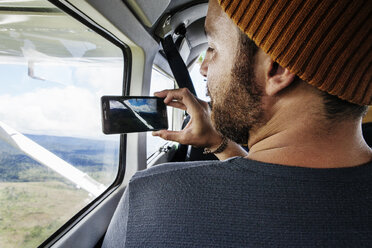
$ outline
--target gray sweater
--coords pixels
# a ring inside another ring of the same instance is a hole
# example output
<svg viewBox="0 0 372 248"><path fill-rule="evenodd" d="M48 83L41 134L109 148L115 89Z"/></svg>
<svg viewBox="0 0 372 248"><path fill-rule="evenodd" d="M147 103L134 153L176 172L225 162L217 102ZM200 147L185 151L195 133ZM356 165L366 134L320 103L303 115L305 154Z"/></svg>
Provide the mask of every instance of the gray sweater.
<svg viewBox="0 0 372 248"><path fill-rule="evenodd" d="M102 247L314 247L372 247L372 162L361 166L337 169L315 169L269 164L241 158L234 158L222 162L216 161L164 164L137 173L131 180L111 222Z"/></svg>

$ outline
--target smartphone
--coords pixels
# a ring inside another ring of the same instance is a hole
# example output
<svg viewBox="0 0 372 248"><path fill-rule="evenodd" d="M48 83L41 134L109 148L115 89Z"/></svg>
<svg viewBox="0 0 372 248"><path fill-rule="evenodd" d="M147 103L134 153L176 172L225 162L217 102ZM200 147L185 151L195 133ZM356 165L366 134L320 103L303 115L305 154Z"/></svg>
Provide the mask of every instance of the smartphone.
<svg viewBox="0 0 372 248"><path fill-rule="evenodd" d="M154 130L168 129L167 109L163 98L153 97L120 96L101 96L102 116L102 128L104 134L117 134L139 132L156 131Z"/></svg>

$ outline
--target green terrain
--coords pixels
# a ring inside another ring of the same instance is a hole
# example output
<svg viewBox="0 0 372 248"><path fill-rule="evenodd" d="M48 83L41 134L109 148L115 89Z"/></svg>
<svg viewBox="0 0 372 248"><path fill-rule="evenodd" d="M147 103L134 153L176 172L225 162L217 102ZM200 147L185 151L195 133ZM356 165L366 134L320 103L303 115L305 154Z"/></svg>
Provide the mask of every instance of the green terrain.
<svg viewBox="0 0 372 248"><path fill-rule="evenodd" d="M73 184L50 169L38 163L0 140L0 248L21 247L36 247L52 234L93 199L86 191L79 189ZM112 183L117 173L118 157L118 142L112 142L64 137L28 135L28 137L101 183L108 186Z"/></svg>
<svg viewBox="0 0 372 248"><path fill-rule="evenodd" d="M36 247L40 244L89 202L91 199L86 192L74 188L58 181L50 181L48 182L24 182L0 183L0 247L4 248L17 247Z"/></svg>

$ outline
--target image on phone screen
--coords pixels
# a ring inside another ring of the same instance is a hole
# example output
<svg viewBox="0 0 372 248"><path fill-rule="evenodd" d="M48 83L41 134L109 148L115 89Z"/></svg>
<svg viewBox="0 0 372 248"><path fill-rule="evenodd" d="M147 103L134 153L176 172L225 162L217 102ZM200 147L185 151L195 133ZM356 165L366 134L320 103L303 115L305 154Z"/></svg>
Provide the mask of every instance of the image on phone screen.
<svg viewBox="0 0 372 248"><path fill-rule="evenodd" d="M126 99L123 97L103 97L102 104L103 104L104 124L104 133L119 133L142 132L164 129L168 129L168 124L166 112L166 107L162 99L154 97L133 97Z"/></svg>

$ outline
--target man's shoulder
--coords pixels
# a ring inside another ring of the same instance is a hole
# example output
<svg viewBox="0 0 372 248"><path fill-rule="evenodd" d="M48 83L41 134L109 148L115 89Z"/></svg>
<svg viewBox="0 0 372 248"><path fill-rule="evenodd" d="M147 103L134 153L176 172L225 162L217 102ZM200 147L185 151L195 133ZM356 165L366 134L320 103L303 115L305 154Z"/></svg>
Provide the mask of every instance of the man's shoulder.
<svg viewBox="0 0 372 248"><path fill-rule="evenodd" d="M175 177L182 176L193 176L202 174L208 177L219 177L223 176L228 177L235 177L243 175L248 179L248 177L254 175L255 178L262 177L269 177L288 181L324 181L328 182L333 181L346 181L350 182L355 181L370 181L372 176L372 161L363 165L343 168L323 169L318 169L283 165L266 163L239 157L235 157L222 161L207 161L185 162L178 162L161 164L136 173L130 181L157 176L157 178L163 176L170 180Z"/></svg>
<svg viewBox="0 0 372 248"><path fill-rule="evenodd" d="M173 162L161 164L154 166L142 171L137 172L132 178L131 181L141 178L153 176L158 175L173 173L177 173L177 172L181 173L187 170L200 170L206 167L217 167L229 165L235 160L238 158L231 158L224 161L213 160L209 161L204 161L182 162Z"/></svg>

